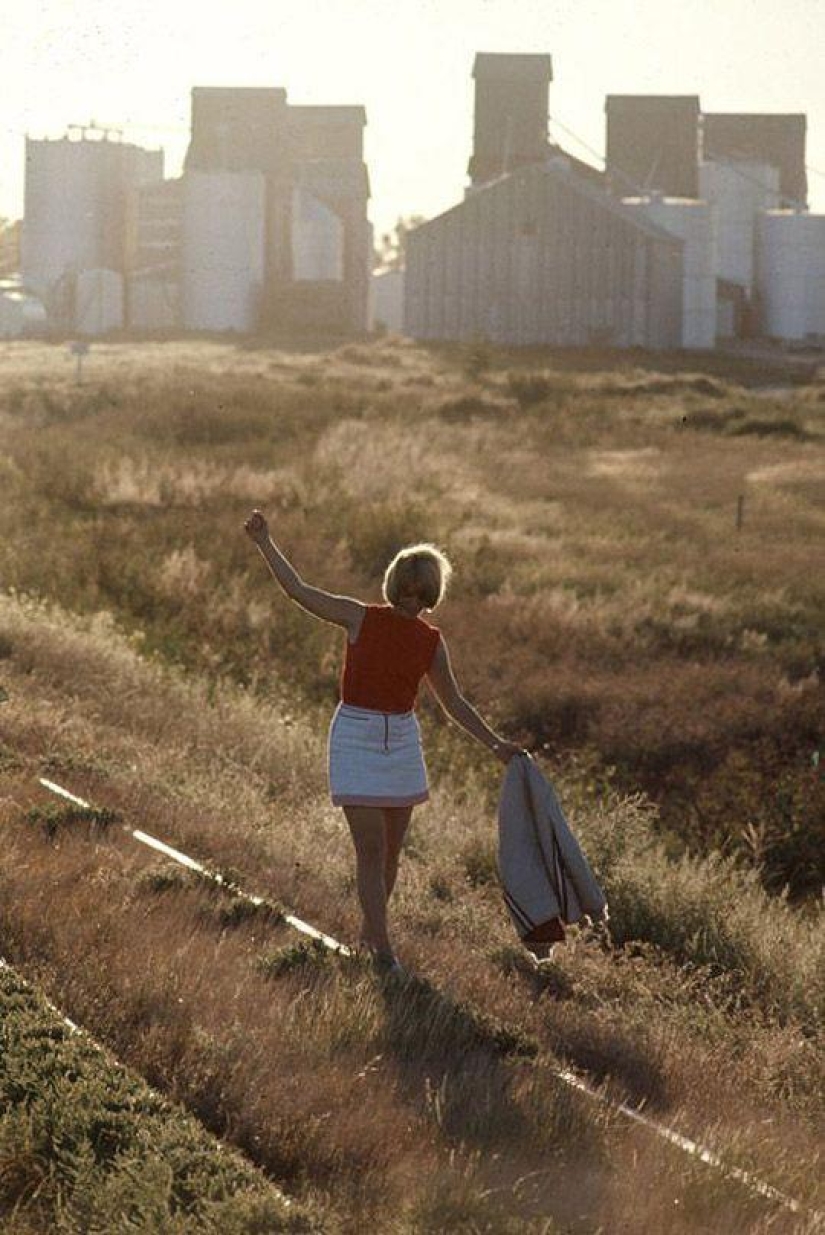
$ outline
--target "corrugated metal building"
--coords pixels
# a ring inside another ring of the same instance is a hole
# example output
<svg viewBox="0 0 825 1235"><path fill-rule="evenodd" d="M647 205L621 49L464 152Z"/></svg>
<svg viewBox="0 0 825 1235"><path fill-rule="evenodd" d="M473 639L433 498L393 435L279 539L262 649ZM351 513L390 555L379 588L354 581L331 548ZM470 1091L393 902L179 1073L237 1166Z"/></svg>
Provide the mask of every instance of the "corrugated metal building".
<svg viewBox="0 0 825 1235"><path fill-rule="evenodd" d="M481 337L503 345L584 345L595 343L613 346L679 347L682 333L683 242L618 202L575 171L568 160L558 156L545 163L527 167L470 192L464 202L407 234L404 323L406 332L419 339L470 340Z"/></svg>
<svg viewBox="0 0 825 1235"><path fill-rule="evenodd" d="M480 337L505 345L586 345L711 348L720 337L763 331L780 338L817 337L825 311L825 248L817 219L789 218L766 208L806 199L804 115L702 114L697 95L607 95L607 164L604 174L549 144L546 137L552 64L550 56L483 54L476 56L474 149L469 168L472 183L463 202L407 235L404 321L405 331L421 339L466 340Z"/></svg>

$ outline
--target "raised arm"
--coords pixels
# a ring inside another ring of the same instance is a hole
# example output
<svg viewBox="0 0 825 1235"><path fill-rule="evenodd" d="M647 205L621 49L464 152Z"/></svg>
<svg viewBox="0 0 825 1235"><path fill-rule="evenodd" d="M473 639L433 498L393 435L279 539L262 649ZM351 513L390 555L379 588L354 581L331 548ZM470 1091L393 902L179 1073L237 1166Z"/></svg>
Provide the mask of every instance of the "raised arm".
<svg viewBox="0 0 825 1235"><path fill-rule="evenodd" d="M491 750L505 764L516 754L523 753L523 748L502 738L489 727L460 691L453 672L447 646L442 633L426 678L427 684L438 700L446 714L469 734Z"/></svg>
<svg viewBox="0 0 825 1235"><path fill-rule="evenodd" d="M257 546L272 574L287 596L311 614L331 623L345 627L351 631L358 630L365 607L361 601L327 592L306 583L271 539L266 519L258 509L244 523L245 531Z"/></svg>

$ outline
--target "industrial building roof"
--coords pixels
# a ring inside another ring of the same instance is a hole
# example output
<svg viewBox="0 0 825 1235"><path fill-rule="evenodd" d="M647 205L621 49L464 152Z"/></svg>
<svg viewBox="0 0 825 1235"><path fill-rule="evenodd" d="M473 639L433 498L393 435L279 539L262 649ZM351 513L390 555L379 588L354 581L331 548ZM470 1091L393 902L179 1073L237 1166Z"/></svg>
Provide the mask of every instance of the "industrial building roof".
<svg viewBox="0 0 825 1235"><path fill-rule="evenodd" d="M780 190L786 204L796 203L804 206L807 202L808 186L805 163L805 151L807 120L805 113L723 113L704 113L702 120L703 136L703 150L706 157L729 156L735 158L754 158L778 167L780 172Z"/></svg>
<svg viewBox="0 0 825 1235"><path fill-rule="evenodd" d="M361 105L299 105L289 104L289 110L290 114L302 119L316 119L327 122L338 119L349 122L359 122L364 126L367 120L365 107Z"/></svg>
<svg viewBox="0 0 825 1235"><path fill-rule="evenodd" d="M540 176L551 176L561 179L575 191L597 203L607 211L619 217L654 238L682 249L683 243L682 239L637 212L625 207L604 189L598 187L574 169L564 154L544 163L528 165L474 188L471 193L472 198L492 192L505 181ZM463 209L470 200L466 198L449 209L420 225L423 229L429 223L445 218Z"/></svg>
<svg viewBox="0 0 825 1235"><path fill-rule="evenodd" d="M248 98L255 96L265 97L270 96L274 99L277 95L281 101L286 99L287 93L286 89L281 87L228 86L195 86L191 88L191 95L199 94L204 95L217 95L224 94L228 96L233 95L244 96Z"/></svg>
<svg viewBox="0 0 825 1235"><path fill-rule="evenodd" d="M547 150L547 157L561 156L569 160L574 170L592 183L604 185L605 181L605 173L583 160L571 154L560 145L553 143L548 143Z"/></svg>
<svg viewBox="0 0 825 1235"><path fill-rule="evenodd" d="M499 77L510 79L517 77L531 76L552 81L552 57L548 55L529 54L476 53L472 77L482 76L486 78Z"/></svg>
<svg viewBox="0 0 825 1235"><path fill-rule="evenodd" d="M619 94L607 94L605 98L605 110L626 107L635 109L648 103L652 108L666 104L681 105L696 111L700 111L700 99L698 95L671 95L649 94L641 95Z"/></svg>

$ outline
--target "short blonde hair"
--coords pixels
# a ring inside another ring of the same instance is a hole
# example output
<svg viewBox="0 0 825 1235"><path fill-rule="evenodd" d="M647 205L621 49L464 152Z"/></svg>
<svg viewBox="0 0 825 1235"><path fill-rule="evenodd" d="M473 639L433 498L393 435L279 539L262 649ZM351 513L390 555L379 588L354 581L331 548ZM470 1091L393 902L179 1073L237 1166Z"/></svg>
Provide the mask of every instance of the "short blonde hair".
<svg viewBox="0 0 825 1235"><path fill-rule="evenodd" d="M425 608L433 610L444 597L453 569L448 557L432 543L423 542L403 548L398 552L386 569L382 586L383 597L391 604L396 604L405 591L416 590Z"/></svg>

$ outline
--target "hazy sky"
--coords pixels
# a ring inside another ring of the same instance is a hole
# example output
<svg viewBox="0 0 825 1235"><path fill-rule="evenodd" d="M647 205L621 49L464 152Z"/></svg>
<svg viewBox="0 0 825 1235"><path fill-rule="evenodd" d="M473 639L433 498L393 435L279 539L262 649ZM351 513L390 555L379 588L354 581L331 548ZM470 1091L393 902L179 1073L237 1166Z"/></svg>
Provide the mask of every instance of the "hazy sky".
<svg viewBox="0 0 825 1235"><path fill-rule="evenodd" d="M286 87L290 103L363 104L367 108L366 153L372 184L371 216L378 232L387 229L399 214L434 215L463 195L472 133L472 62L476 51L550 53L555 75L550 88L551 135L573 153L603 166L559 126L565 126L601 155L605 144L604 96L608 93L697 93L705 111L782 111L807 113L809 171L810 207L825 213L825 0L432 0L225 0L214 5L197 0L0 0L0 214L20 217L23 209L23 136L61 136L67 124L96 121L125 128L127 138L166 149L166 175L179 174L188 138L190 90L193 85L270 85Z"/></svg>

